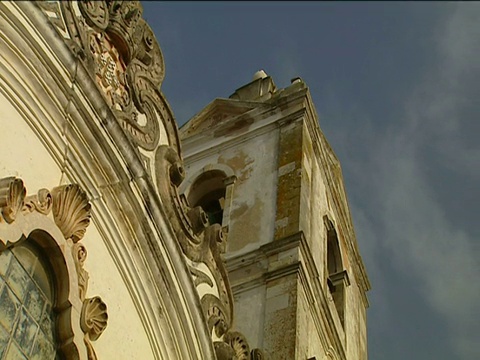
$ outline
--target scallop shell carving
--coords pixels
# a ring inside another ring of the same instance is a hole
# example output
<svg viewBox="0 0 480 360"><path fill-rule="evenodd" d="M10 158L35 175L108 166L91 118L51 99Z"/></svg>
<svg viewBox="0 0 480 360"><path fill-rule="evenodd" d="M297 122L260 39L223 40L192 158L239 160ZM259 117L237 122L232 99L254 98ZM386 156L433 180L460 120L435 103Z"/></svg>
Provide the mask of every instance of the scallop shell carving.
<svg viewBox="0 0 480 360"><path fill-rule="evenodd" d="M4 218L8 223L12 223L16 218L18 212L22 209L24 200L26 195L26 190L22 180L18 178L14 177L8 177L6 178L0 179L0 208L2 208L2 213Z"/></svg>
<svg viewBox="0 0 480 360"><path fill-rule="evenodd" d="M107 308L106 304L102 301L100 297L97 296L92 298L86 299L83 303L82 311L81 316L81 327L84 332L89 335L89 340L95 341L102 334L105 329L107 325L108 316L107 312Z"/></svg>
<svg viewBox="0 0 480 360"><path fill-rule="evenodd" d="M91 205L88 200L86 193L76 184L71 184L63 186L57 187L52 190L53 202L52 210L55 222L62 232L65 238L67 239L71 238L75 243L82 239L90 222L91 210Z"/></svg>

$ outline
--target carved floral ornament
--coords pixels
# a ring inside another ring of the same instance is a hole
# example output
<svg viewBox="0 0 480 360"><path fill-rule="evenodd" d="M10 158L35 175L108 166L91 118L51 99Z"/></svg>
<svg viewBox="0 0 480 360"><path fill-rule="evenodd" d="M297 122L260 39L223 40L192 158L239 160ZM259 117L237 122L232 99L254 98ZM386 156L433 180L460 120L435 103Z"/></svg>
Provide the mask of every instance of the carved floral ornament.
<svg viewBox="0 0 480 360"><path fill-rule="evenodd" d="M26 190L22 180L15 177L0 178L0 257L4 250L15 246L25 239L29 239L29 234L38 230L50 230L52 239L57 243L47 245L57 247L65 259L61 263L67 264L67 271L53 275L73 277L78 285L78 291L71 291L65 294L60 288L57 301L62 302L62 308L56 310L58 319L71 318L66 330L63 325L58 329L60 346L66 357L78 357L80 345L72 340L72 329L77 328L74 324L77 320L83 332L84 349L89 360L97 359L96 355L91 342L97 339L106 328L108 318L106 306L99 297L85 298L89 278L88 273L83 267L87 254L85 246L80 243L90 222L90 214L91 206L84 191L77 184L72 184L56 187L50 191L46 189L41 189L34 195L26 196ZM73 269L68 268L69 263L75 264ZM78 307L77 312L68 309ZM68 302L69 306L64 306L64 302ZM56 236L57 231L62 237ZM80 315L75 318L75 313Z"/></svg>

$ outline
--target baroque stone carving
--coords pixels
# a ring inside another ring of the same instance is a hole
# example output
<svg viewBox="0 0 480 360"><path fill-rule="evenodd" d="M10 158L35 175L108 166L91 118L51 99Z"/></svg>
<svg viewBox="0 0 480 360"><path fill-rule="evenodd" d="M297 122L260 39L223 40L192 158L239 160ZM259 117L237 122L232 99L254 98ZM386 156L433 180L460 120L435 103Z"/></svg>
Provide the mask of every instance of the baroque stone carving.
<svg viewBox="0 0 480 360"><path fill-rule="evenodd" d="M215 342L215 347L216 355L218 360L228 360L232 359L239 360L263 360L263 355L259 349L254 349L251 353L247 342L243 334L239 332L235 331L230 331L225 334L223 342Z"/></svg>
<svg viewBox="0 0 480 360"><path fill-rule="evenodd" d="M126 66L117 49L112 44L107 35L100 33L95 33L90 38L90 46L94 58L96 79L97 83L102 90L106 98L108 104L115 109L121 111L129 107L130 101L130 97L126 82L126 76L125 72Z"/></svg>
<svg viewBox="0 0 480 360"><path fill-rule="evenodd" d="M265 358L264 354L263 353L260 349L256 348L252 350L250 356L251 360L264 360Z"/></svg>
<svg viewBox="0 0 480 360"><path fill-rule="evenodd" d="M249 346L243 334L237 331L233 331L227 333L224 337L224 341L229 344L234 351L236 359L241 360L250 360L250 351Z"/></svg>
<svg viewBox="0 0 480 360"><path fill-rule="evenodd" d="M68 185L57 187L52 190L53 204L53 213L55 222L62 232L66 239L71 238L74 242L78 242L84 235L87 227L90 221L90 214L91 206L84 191L77 184Z"/></svg>
<svg viewBox="0 0 480 360"><path fill-rule="evenodd" d="M9 177L7 178L0 179L0 206L2 209L2 213L3 217L8 223L12 223L16 218L18 212L22 209L24 200L26 195L26 190L23 184L22 180L15 177Z"/></svg>
<svg viewBox="0 0 480 360"><path fill-rule="evenodd" d="M160 146L156 151L157 186L160 196L164 199L165 209L185 255L192 264L204 264L208 269L208 273L202 271L201 267L189 266L196 287L202 286L201 305L218 359L250 359L250 351L246 340L240 333L231 331L233 316L233 298L229 283L226 269L221 254L226 238L219 223L209 226L205 214L201 208L191 208L185 198L179 195L177 189L183 179L183 173L177 169L183 169L181 158L172 147Z"/></svg>
<svg viewBox="0 0 480 360"><path fill-rule="evenodd" d="M190 268L190 272L194 277L194 284L196 287L201 284L204 283L212 287L214 286L212 279L206 274L203 272L195 268L191 267Z"/></svg>
<svg viewBox="0 0 480 360"><path fill-rule="evenodd" d="M18 216L30 216L34 213L39 213L51 222L48 215L52 213L55 224L63 235L66 241L71 240L73 243L71 255L74 263L78 281L78 299L83 302L79 320L81 329L84 333L84 343L86 348L88 359L93 360L98 359L91 343L102 334L106 327L108 318L106 305L99 296L85 299L88 284L89 274L83 267L87 254L85 246L79 242L83 237L90 220L90 211L91 207L86 194L78 185L73 184L56 187L51 191L44 189L40 189L37 194L26 197L26 190L22 180L15 177L0 178L0 211L9 226L13 225ZM14 246L17 241L4 241L0 238L0 251L6 246ZM29 221L23 221L21 226L25 226ZM32 231L20 230L25 232L24 236ZM68 248L68 242L61 245Z"/></svg>
<svg viewBox="0 0 480 360"><path fill-rule="evenodd" d="M31 212L36 211L46 215L50 213L53 201L51 193L48 189L40 189L37 194L26 197L24 202L23 211Z"/></svg>
<svg viewBox="0 0 480 360"><path fill-rule="evenodd" d="M151 172L157 183L157 189L171 226L186 258L195 265L191 271L195 286L202 286L208 293L200 292L202 307L210 329L214 331L223 343L219 348L229 348L235 354L232 344L225 342L223 338L230 329L233 319L233 299L226 270L221 255L226 239L220 226L207 226L206 217L199 209L192 209L180 196L177 189L186 175L182 164L177 127L170 108L159 88L164 77L164 63L162 54L152 30L142 17L142 7L139 1L109 1L60 1L55 5L37 4L91 76L124 132L133 144L143 149L139 154L151 152L155 159ZM75 242L83 236L79 228L66 230L66 221L59 221L63 226L65 236L73 236ZM207 266L209 274L203 274L196 265ZM53 213L56 213L54 193Z"/></svg>
<svg viewBox="0 0 480 360"><path fill-rule="evenodd" d="M83 339L87 349L87 355L89 360L95 360L98 358L91 342L97 340L99 336L103 333L107 325L108 317L106 304L102 301L100 297L96 296L96 297L85 299L83 303L80 321L81 327L85 334Z"/></svg>
<svg viewBox="0 0 480 360"><path fill-rule="evenodd" d="M90 340L96 340L102 334L105 329L107 325L108 316L106 304L102 301L100 297L98 296L84 300L82 309L81 322L81 327L83 331L87 334Z"/></svg>
<svg viewBox="0 0 480 360"><path fill-rule="evenodd" d="M78 54L105 97L106 102L110 107L127 135L134 144L148 151L155 150L159 142L161 129L165 129L169 145L179 148L176 125L168 105L159 89L164 77L164 65L163 56L152 30L142 17L143 9L139 1L110 1L60 1L53 4L46 2L36 2L40 7L70 48L74 54Z"/></svg>
<svg viewBox="0 0 480 360"><path fill-rule="evenodd" d="M79 295L80 299L84 300L86 295L88 284L89 275L87 271L83 267L85 260L87 256L87 251L84 245L79 243L75 243L72 249L72 254L74 259L77 272L78 280Z"/></svg>
<svg viewBox="0 0 480 360"><path fill-rule="evenodd" d="M90 27L100 30L105 30L108 24L109 20L109 15L106 2L104 1L80 1L79 4L79 8L87 23Z"/></svg>

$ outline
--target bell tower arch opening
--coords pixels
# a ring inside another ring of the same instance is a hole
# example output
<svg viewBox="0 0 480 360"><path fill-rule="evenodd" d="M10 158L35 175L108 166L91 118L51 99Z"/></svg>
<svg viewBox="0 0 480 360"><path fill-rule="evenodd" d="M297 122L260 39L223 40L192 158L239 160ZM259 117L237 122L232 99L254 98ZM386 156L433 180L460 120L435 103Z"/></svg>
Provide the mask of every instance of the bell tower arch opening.
<svg viewBox="0 0 480 360"><path fill-rule="evenodd" d="M201 173L193 182L188 192L187 199L190 206L195 207L200 206L207 215L209 224L219 224L223 226L227 226L224 214L227 204L226 198L229 198L228 194L231 192L229 188L228 177L223 170L213 169Z"/></svg>

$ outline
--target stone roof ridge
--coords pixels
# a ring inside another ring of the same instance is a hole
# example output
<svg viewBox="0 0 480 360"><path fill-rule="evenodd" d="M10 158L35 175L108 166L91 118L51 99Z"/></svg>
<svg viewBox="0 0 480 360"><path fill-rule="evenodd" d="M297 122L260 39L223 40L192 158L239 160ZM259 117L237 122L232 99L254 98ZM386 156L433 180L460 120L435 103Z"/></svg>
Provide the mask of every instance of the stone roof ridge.
<svg viewBox="0 0 480 360"><path fill-rule="evenodd" d="M184 139L193 135L206 131L210 131L222 124L228 122L237 117L255 109L270 107L274 106L277 100L307 88L306 84L298 77L291 79L291 85L285 88L278 89L273 80L264 70L259 70L254 75L251 81L237 89L234 93L227 98L216 98L184 124L180 128L179 133L180 137Z"/></svg>

